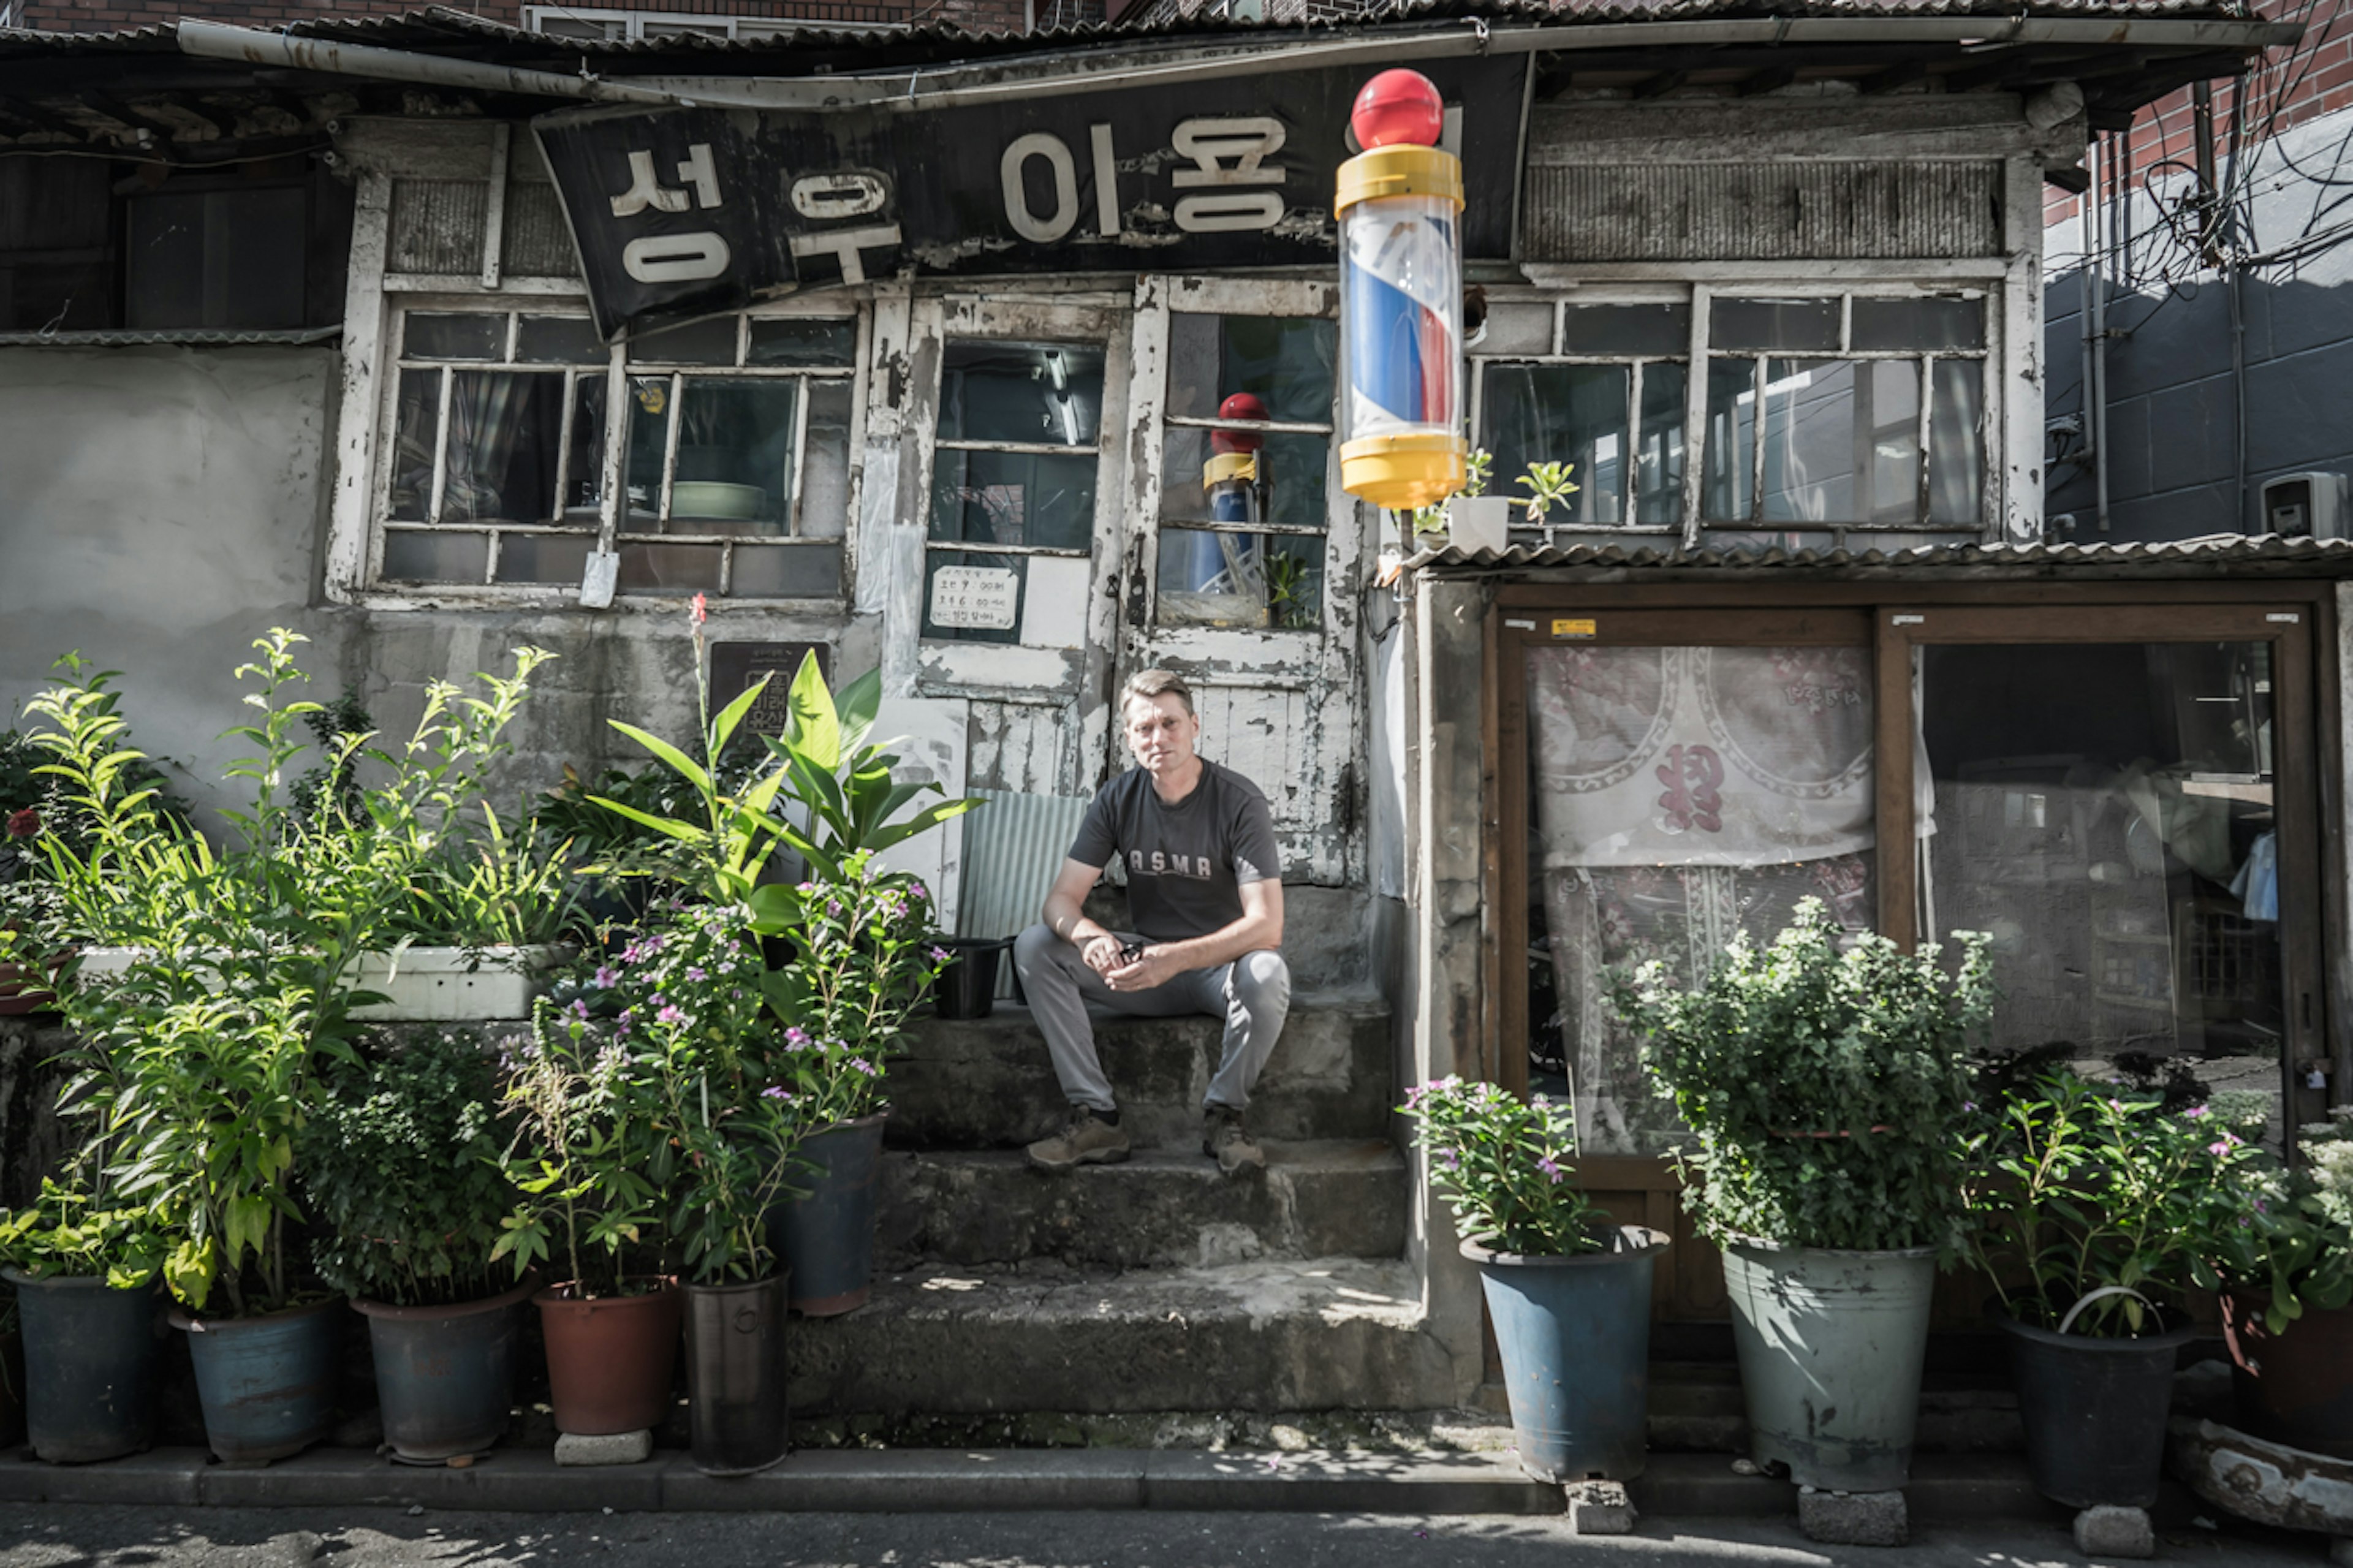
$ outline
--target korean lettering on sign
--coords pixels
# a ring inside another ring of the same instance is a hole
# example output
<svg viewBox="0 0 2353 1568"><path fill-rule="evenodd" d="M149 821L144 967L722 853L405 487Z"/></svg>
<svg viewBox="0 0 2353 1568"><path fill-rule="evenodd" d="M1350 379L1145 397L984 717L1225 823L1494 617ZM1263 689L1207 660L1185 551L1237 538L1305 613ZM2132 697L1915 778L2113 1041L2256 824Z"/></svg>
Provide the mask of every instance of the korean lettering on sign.
<svg viewBox="0 0 2353 1568"><path fill-rule="evenodd" d="M963 566L941 566L934 574L931 589L930 619L935 626L1002 630L1017 626L1019 577L1010 569Z"/></svg>

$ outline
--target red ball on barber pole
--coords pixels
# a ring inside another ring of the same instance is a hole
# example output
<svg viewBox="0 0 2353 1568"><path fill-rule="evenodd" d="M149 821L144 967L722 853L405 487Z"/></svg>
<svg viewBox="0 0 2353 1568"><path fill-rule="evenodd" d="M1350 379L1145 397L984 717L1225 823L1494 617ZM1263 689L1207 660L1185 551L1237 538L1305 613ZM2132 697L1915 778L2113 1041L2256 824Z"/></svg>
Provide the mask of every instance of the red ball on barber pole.
<svg viewBox="0 0 2353 1568"><path fill-rule="evenodd" d="M1226 397L1219 406L1218 416L1223 419L1265 421L1271 417L1262 401L1251 394L1239 393ZM1262 432L1214 430L1209 437L1212 453L1256 452L1264 445Z"/></svg>
<svg viewBox="0 0 2353 1568"><path fill-rule="evenodd" d="M1440 91L1426 77L1411 69L1395 68L1377 73L1360 89L1352 107L1351 126L1360 148L1367 151L1383 146L1405 144L1435 147L1442 137L1444 104Z"/></svg>

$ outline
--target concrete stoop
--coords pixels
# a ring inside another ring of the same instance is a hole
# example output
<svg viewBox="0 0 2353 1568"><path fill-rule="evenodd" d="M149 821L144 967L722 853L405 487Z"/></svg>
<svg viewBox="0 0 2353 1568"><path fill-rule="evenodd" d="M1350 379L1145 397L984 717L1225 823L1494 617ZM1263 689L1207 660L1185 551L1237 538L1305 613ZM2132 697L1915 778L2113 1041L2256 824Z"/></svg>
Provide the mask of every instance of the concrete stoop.
<svg viewBox="0 0 2353 1568"><path fill-rule="evenodd" d="M1338 1257L1103 1274L1042 1261L1012 1268L934 1265L878 1281L872 1301L844 1317L797 1322L791 1337L793 1407L803 1415L846 1414L1388 1409L1441 1406L1452 1402L1451 1360L1424 1324L1418 1276L1403 1260Z"/></svg>

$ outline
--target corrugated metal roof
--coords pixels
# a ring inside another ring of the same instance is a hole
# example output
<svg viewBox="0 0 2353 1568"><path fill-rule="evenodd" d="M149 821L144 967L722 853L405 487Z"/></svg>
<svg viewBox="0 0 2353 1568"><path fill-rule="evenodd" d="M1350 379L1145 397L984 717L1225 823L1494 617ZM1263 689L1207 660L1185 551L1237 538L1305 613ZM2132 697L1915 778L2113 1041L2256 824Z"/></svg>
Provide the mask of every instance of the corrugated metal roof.
<svg viewBox="0 0 2353 1568"><path fill-rule="evenodd" d="M0 331L0 347L79 348L139 346L300 346L328 343L341 338L342 325L325 327L278 330L178 329L132 330L129 329L42 331Z"/></svg>
<svg viewBox="0 0 2353 1568"><path fill-rule="evenodd" d="M1957 568L2058 570L2071 574L2165 575L2227 574L2251 569L2270 573L2309 567L2309 575L2353 575L2353 540L2320 540L2269 535L2216 534L2179 541L2110 542L2056 542L2026 545L1991 545L1972 542L1895 549L1684 549L1584 542L1467 552L1448 546L1422 551L1405 560L1406 569L1456 575L1497 574L1564 568L1639 573L1674 570L1739 574L1801 570L1903 574Z"/></svg>

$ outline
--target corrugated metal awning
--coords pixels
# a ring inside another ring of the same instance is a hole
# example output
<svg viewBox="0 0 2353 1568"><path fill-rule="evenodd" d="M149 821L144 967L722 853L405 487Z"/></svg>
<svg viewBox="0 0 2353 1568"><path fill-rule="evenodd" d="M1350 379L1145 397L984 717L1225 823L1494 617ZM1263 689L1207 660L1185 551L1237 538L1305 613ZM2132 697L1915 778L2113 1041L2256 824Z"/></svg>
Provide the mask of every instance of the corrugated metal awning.
<svg viewBox="0 0 2353 1568"><path fill-rule="evenodd" d="M1652 574L1758 576L1789 572L1887 578L1915 575L2184 577L2244 575L2353 576L2353 540L2320 540L2268 535L2216 534L2178 541L1998 545L1969 542L1892 550L1664 548L1588 541L1468 552L1449 546L1420 551L1402 563L1407 571L1449 576L1507 576L1559 572L1633 579Z"/></svg>
<svg viewBox="0 0 2353 1568"><path fill-rule="evenodd" d="M139 346L302 346L329 343L340 339L343 328L339 324L326 327L277 330L166 329L0 331L0 347L79 348Z"/></svg>

